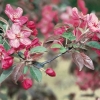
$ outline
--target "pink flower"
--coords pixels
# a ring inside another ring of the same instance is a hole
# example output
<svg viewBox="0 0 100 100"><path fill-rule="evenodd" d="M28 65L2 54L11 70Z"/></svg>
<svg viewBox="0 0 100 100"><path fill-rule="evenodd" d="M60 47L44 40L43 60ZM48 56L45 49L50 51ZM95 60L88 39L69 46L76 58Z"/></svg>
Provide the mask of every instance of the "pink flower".
<svg viewBox="0 0 100 100"><path fill-rule="evenodd" d="M87 21L89 29L93 32L100 32L100 22L98 20L97 16L93 13L92 13L89 15L88 13L87 17Z"/></svg>
<svg viewBox="0 0 100 100"><path fill-rule="evenodd" d="M8 56L3 59L2 60L2 69L6 70L12 66L13 62L13 57L9 56Z"/></svg>
<svg viewBox="0 0 100 100"><path fill-rule="evenodd" d="M26 46L31 44L31 40L28 38L31 34L31 32L29 31L25 31L21 30L21 27L17 24L13 24L10 30L7 31L6 34L10 41L10 43L9 41L10 45L14 48L17 48L22 44Z"/></svg>
<svg viewBox="0 0 100 100"><path fill-rule="evenodd" d="M61 28L56 28L54 31L55 36L56 35L60 35L63 34L66 30L65 31L65 27L59 27Z"/></svg>
<svg viewBox="0 0 100 100"><path fill-rule="evenodd" d="M22 25L27 22L28 18L26 16L22 16L23 12L22 8L19 7L15 9L14 10L10 4L7 4L5 9L5 13L12 21L21 25Z"/></svg>
<svg viewBox="0 0 100 100"><path fill-rule="evenodd" d="M85 5L85 4L84 0L77 0L77 4L80 9L81 10L83 14L87 14L88 10Z"/></svg>
<svg viewBox="0 0 100 100"><path fill-rule="evenodd" d="M72 10L72 18L75 20L79 20L80 18L80 16L77 8L75 6Z"/></svg>
<svg viewBox="0 0 100 100"><path fill-rule="evenodd" d="M9 56L9 54L8 53L2 45L0 45L0 55L1 67L2 69L6 70L12 66L13 62L13 57Z"/></svg>
<svg viewBox="0 0 100 100"><path fill-rule="evenodd" d="M44 18L49 21L52 21L54 18L58 13L57 11L53 10L53 7L49 5L48 5L44 6L44 8L42 10L42 14L43 18Z"/></svg>

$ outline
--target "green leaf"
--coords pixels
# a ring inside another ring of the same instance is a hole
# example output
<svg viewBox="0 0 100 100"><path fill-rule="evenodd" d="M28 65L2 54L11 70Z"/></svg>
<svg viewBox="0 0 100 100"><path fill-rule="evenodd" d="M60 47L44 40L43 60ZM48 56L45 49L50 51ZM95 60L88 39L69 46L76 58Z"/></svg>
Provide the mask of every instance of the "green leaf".
<svg viewBox="0 0 100 100"><path fill-rule="evenodd" d="M7 95L5 94L0 93L0 100L7 100Z"/></svg>
<svg viewBox="0 0 100 100"><path fill-rule="evenodd" d="M90 41L89 43L88 41L86 45L93 48L100 49L100 44L98 42L94 41Z"/></svg>
<svg viewBox="0 0 100 100"><path fill-rule="evenodd" d="M2 36L0 36L0 44L4 43L3 42Z"/></svg>
<svg viewBox="0 0 100 100"><path fill-rule="evenodd" d="M27 73L28 69L27 65L26 67L25 65L23 72L25 75Z"/></svg>
<svg viewBox="0 0 100 100"><path fill-rule="evenodd" d="M59 44L54 44L50 47L53 48L61 48L61 45Z"/></svg>
<svg viewBox="0 0 100 100"><path fill-rule="evenodd" d="M80 46L81 45L75 44L71 45L75 48L79 48Z"/></svg>
<svg viewBox="0 0 100 100"><path fill-rule="evenodd" d="M0 84L10 76L13 71L14 67L13 66L7 70L4 70L1 75L0 78Z"/></svg>
<svg viewBox="0 0 100 100"><path fill-rule="evenodd" d="M60 53L62 53L66 52L66 48L62 46L60 49Z"/></svg>
<svg viewBox="0 0 100 100"><path fill-rule="evenodd" d="M68 32L67 34L66 32L62 34L62 38L63 37L70 40L71 41L75 40L76 38L73 34L72 32Z"/></svg>
<svg viewBox="0 0 100 100"><path fill-rule="evenodd" d="M46 48L41 46L37 46L37 47L32 48L30 51L31 54L36 53L42 53L48 50Z"/></svg>
<svg viewBox="0 0 100 100"><path fill-rule="evenodd" d="M6 42L3 44L6 50L9 50L10 48L10 47Z"/></svg>
<svg viewBox="0 0 100 100"><path fill-rule="evenodd" d="M33 66L30 67L30 72L33 78L38 82L40 82L42 79L42 72L37 68Z"/></svg>

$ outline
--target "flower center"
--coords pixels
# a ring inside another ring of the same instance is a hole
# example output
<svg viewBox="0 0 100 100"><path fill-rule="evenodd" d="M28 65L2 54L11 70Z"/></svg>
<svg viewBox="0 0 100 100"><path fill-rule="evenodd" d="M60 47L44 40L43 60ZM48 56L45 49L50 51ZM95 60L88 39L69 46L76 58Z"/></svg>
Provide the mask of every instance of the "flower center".
<svg viewBox="0 0 100 100"><path fill-rule="evenodd" d="M20 34L16 34L17 39L18 38L21 38L21 35Z"/></svg>
<svg viewBox="0 0 100 100"><path fill-rule="evenodd" d="M93 23L93 26L95 27L99 26L95 23Z"/></svg>
<svg viewBox="0 0 100 100"><path fill-rule="evenodd" d="M15 19L19 17L15 14L14 16L13 14L13 18L15 18Z"/></svg>

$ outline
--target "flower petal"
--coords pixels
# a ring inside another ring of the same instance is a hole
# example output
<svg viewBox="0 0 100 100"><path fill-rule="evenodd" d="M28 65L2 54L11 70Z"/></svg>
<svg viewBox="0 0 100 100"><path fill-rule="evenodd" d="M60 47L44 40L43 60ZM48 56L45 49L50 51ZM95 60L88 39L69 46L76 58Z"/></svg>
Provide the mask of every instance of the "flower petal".
<svg viewBox="0 0 100 100"><path fill-rule="evenodd" d="M30 31L22 31L21 33L23 34L26 39L28 37L32 34L31 33Z"/></svg>
<svg viewBox="0 0 100 100"><path fill-rule="evenodd" d="M15 48L17 48L21 45L20 44L18 39L13 39L15 40L10 40L10 45Z"/></svg>
<svg viewBox="0 0 100 100"><path fill-rule="evenodd" d="M19 7L15 10L14 15L18 18L20 18L21 17L23 13L23 9Z"/></svg>
<svg viewBox="0 0 100 100"><path fill-rule="evenodd" d="M19 34L21 30L21 26L17 24L14 23L11 28L11 30L13 33L14 34Z"/></svg>
<svg viewBox="0 0 100 100"><path fill-rule="evenodd" d="M31 44L31 40L27 38L22 38L21 37L20 42L25 45L30 45Z"/></svg>
<svg viewBox="0 0 100 100"><path fill-rule="evenodd" d="M15 34L13 34L11 30L8 30L6 33L7 37L10 39L15 39Z"/></svg>
<svg viewBox="0 0 100 100"><path fill-rule="evenodd" d="M14 10L9 3L8 5L7 3L5 10L5 14L12 20L13 20L13 16Z"/></svg>
<svg viewBox="0 0 100 100"><path fill-rule="evenodd" d="M18 19L15 19L14 22L20 24L18 25L23 25L24 24L28 21L28 17L26 16L22 16Z"/></svg>

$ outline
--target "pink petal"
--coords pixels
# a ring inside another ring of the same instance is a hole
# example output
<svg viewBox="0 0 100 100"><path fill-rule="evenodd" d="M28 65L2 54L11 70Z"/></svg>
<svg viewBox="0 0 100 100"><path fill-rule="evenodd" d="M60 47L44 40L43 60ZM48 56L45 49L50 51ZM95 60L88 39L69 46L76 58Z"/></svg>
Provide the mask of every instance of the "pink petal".
<svg viewBox="0 0 100 100"><path fill-rule="evenodd" d="M12 20L13 20L13 16L14 10L9 3L8 5L7 3L5 10L5 14Z"/></svg>
<svg viewBox="0 0 100 100"><path fill-rule="evenodd" d="M79 19L78 9L75 7L72 9L72 16L74 20L75 18L75 20Z"/></svg>
<svg viewBox="0 0 100 100"><path fill-rule="evenodd" d="M21 33L23 34L26 39L28 37L32 34L31 33L30 31L22 31Z"/></svg>
<svg viewBox="0 0 100 100"><path fill-rule="evenodd" d="M10 39L15 39L15 34L13 34L11 30L8 30L6 33L7 37Z"/></svg>
<svg viewBox="0 0 100 100"><path fill-rule="evenodd" d="M20 18L21 17L23 13L23 9L19 7L15 10L14 15L18 18Z"/></svg>
<svg viewBox="0 0 100 100"><path fill-rule="evenodd" d="M28 21L28 17L24 16L21 16L19 19L15 19L14 22L20 24L18 25L23 25L24 24Z"/></svg>
<svg viewBox="0 0 100 100"><path fill-rule="evenodd" d="M21 37L20 42L25 45L30 45L31 44L31 40L27 38L22 38Z"/></svg>
<svg viewBox="0 0 100 100"><path fill-rule="evenodd" d="M21 26L15 23L12 25L11 31L12 29L13 34L19 34L21 30Z"/></svg>
<svg viewBox="0 0 100 100"><path fill-rule="evenodd" d="M15 40L10 40L10 45L15 48L17 48L21 45L20 44L18 39L13 39Z"/></svg>

